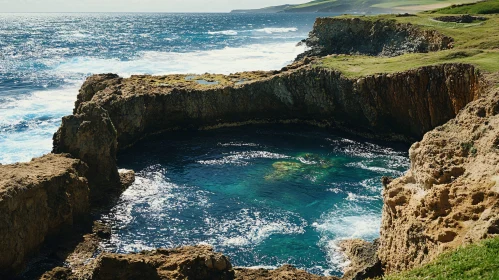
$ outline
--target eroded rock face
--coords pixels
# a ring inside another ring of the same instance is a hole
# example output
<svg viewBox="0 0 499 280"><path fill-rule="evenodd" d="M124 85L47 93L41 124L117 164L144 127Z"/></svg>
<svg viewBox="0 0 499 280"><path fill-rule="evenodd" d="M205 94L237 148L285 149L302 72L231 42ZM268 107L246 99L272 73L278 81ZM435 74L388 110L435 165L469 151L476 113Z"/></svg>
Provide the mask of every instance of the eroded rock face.
<svg viewBox="0 0 499 280"><path fill-rule="evenodd" d="M375 240L373 243L358 239L351 239L340 242L339 246L350 262L344 273L343 280L352 280L373 279L382 276L383 274L381 263L377 255L377 253L379 246L379 240Z"/></svg>
<svg viewBox="0 0 499 280"><path fill-rule="evenodd" d="M71 226L74 221L86 216L89 210L89 189L86 177L88 168L81 160L73 159L66 155L56 155L51 154L35 159L28 163L5 165L0 165L0 272L6 275L15 273L22 269L27 259L36 253L39 248L48 236L57 234L62 228Z"/></svg>
<svg viewBox="0 0 499 280"><path fill-rule="evenodd" d="M310 274L303 270L301 270L289 265L285 265L275 270L260 269L235 268L236 275L235 279L240 280L294 280L298 279L303 280L339 280L340 278L332 276L321 276Z"/></svg>
<svg viewBox="0 0 499 280"><path fill-rule="evenodd" d="M471 103L462 110L456 118L426 134L422 141L414 144L410 149L411 169L406 175L391 182L384 190L384 203L379 255L388 272L401 271L430 261L443 251L499 234L499 90L495 88L488 92L485 97Z"/></svg>
<svg viewBox="0 0 499 280"><path fill-rule="evenodd" d="M85 110L91 103L95 107L102 108L106 123L102 128L108 130L108 117L116 130L119 149L127 148L146 136L163 131L183 129L203 129L231 125L265 122L289 122L298 121L348 129L354 132L374 137L411 140L420 138L428 131L454 117L461 108L479 96L480 90L479 77L473 66L461 64L446 64L448 65L430 66L401 73L373 75L358 79L348 79L336 71L308 66L295 69L242 85L225 87L207 86L201 89L173 88L162 85L158 82L169 77L136 76L128 79L124 79L96 93L90 101L83 102L77 110L79 118L83 120L86 115ZM72 143L85 136L67 133L65 138L60 132L55 142L57 150L66 151L59 142L71 147ZM72 132L78 130L66 128L73 124L65 120L60 131ZM104 152L114 152L114 148L109 150ZM78 127L82 121L76 121Z"/></svg>
<svg viewBox="0 0 499 280"><path fill-rule="evenodd" d="M213 252L212 248L208 246L202 246L188 247L190 246L176 249L159 249L154 251L123 255L106 253L100 256L97 261L97 265L92 278L93 280L122 279L200 279L234 279L234 272L228 258L221 254Z"/></svg>
<svg viewBox="0 0 499 280"><path fill-rule="evenodd" d="M306 56L322 56L332 54L356 54L390 56L395 56L407 53L424 53L452 48L453 39L436 31L421 29L414 25L397 23L393 20L386 20L380 19L374 20L354 18L317 18L309 38L304 41L312 49L299 56L299 58Z"/></svg>
<svg viewBox="0 0 499 280"><path fill-rule="evenodd" d="M117 133L109 116L106 110L95 103L91 102L87 102L79 106L75 114L63 118L61 126L54 136L54 142L53 153L68 153L77 158L81 159L89 165L88 178L91 191L90 195L92 201L105 201L120 188L120 177L116 165Z"/></svg>

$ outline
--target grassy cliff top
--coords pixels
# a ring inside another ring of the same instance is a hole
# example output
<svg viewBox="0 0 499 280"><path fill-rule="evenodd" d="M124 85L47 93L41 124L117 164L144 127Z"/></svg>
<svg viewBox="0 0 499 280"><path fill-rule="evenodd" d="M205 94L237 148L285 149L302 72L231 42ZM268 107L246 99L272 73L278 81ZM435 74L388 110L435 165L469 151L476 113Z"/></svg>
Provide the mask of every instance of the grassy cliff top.
<svg viewBox="0 0 499 280"><path fill-rule="evenodd" d="M474 64L481 70L487 72L499 72L499 15L484 15L487 19L483 21L477 21L470 23L441 22L433 18L447 15L426 13L407 17L398 17L394 15L362 16L358 17L363 20L392 20L401 23L410 23L424 29L434 29L445 35L452 37L455 41L453 49L444 51L425 53L415 53L392 57L378 57L359 55L335 55L324 58L317 62L317 66L337 69L343 72L346 76L354 78L379 73L390 73L403 71L423 66L460 62ZM353 16L344 15L338 18L352 18ZM499 0L494 0L487 3L499 3Z"/></svg>
<svg viewBox="0 0 499 280"><path fill-rule="evenodd" d="M499 237L494 239L486 240L480 243L468 246L439 256L436 261L422 267L405 272L386 276L382 279L389 280L405 280L428 279L456 280L467 279L499 279L499 264L498 260L499 252Z"/></svg>
<svg viewBox="0 0 499 280"><path fill-rule="evenodd" d="M428 13L451 14L490 14L499 13L499 1L483 1L478 3L472 4L452 5L452 6L426 12Z"/></svg>

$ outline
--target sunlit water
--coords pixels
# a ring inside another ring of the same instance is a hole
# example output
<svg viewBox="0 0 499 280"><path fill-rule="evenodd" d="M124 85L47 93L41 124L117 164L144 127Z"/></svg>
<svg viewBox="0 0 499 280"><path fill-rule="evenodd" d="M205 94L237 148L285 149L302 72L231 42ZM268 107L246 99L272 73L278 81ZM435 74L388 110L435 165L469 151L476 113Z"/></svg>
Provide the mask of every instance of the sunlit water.
<svg viewBox="0 0 499 280"><path fill-rule="evenodd" d="M335 249L337 241L346 238L362 238L371 240L379 236L382 201L380 176L400 176L409 166L405 147L391 147L342 136L320 129L295 126L257 126L202 132L164 135L141 143L134 149L119 156L119 166L137 171L137 181L121 197L119 202L109 215L102 217L113 226L113 236L105 246L110 251L133 252L145 249L207 243L228 255L236 266L266 266L273 267L288 263L315 273L340 275L344 260Z"/></svg>
<svg viewBox="0 0 499 280"><path fill-rule="evenodd" d="M100 73L117 73L125 77L134 74L204 73L209 72L226 74L239 71L280 69L295 58L305 48L296 46L297 42L306 37L312 26L317 14L301 14L297 15L279 14L254 15L248 14L0 14L0 164L27 161L50 151L52 146L52 135L60 125L61 117L71 114L78 90L85 78L91 74Z"/></svg>

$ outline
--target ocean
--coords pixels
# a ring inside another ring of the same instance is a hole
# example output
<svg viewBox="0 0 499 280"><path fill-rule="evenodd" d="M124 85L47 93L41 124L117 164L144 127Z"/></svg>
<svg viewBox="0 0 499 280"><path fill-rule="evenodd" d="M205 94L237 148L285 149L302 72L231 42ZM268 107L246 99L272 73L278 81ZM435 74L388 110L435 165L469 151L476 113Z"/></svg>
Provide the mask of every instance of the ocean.
<svg viewBox="0 0 499 280"><path fill-rule="evenodd" d="M121 196L114 209L97 217L112 225L112 238L102 244L104 250L125 253L160 247L170 248L185 245L209 244L230 257L234 266L273 268L288 263L311 272L324 275L340 275L347 262L337 250L338 241L347 238L361 238L372 240L379 236L382 203L380 178L385 175L400 176L409 166L407 147L370 141L317 128L288 125L220 129L216 131L180 133L166 138L161 135L141 142L134 149L122 153L118 159L119 168L134 169L138 180ZM275 70L286 65L306 49L296 44L308 35L318 14L0 14L0 164L26 161L49 152L52 146L52 136L59 126L63 116L71 114L78 90L87 76L97 73L117 73L125 78L133 74L212 73L231 73L250 70Z"/></svg>

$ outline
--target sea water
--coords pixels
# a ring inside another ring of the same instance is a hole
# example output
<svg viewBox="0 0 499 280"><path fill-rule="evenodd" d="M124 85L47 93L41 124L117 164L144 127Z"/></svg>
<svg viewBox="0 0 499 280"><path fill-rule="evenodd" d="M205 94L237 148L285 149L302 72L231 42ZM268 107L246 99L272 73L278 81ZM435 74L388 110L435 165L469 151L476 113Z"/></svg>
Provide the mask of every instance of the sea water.
<svg viewBox="0 0 499 280"><path fill-rule="evenodd" d="M106 250L125 253L161 247L172 248L181 245L208 244L227 255L235 266L252 267L275 267L285 264L290 264L314 273L328 275L340 275L346 262L337 248L338 241L348 238L362 238L371 241L379 236L382 201L381 176L399 176L408 168L407 147L382 144L339 134L333 131L292 125L256 126L162 135L140 143L134 149L124 152L119 158L120 167L136 170L137 181L123 194L115 207L101 218L112 226L112 237L105 245Z"/></svg>
<svg viewBox="0 0 499 280"><path fill-rule="evenodd" d="M227 73L250 70L270 70L279 69L293 60L304 48L295 45L302 39L306 38L318 14L83 14L0 14L0 164L30 160L51 151L52 135L60 125L61 117L71 114L79 87L87 76L98 73L116 73L125 77L135 74L204 73Z"/></svg>
<svg viewBox="0 0 499 280"><path fill-rule="evenodd" d="M101 217L110 223L113 229L112 239L102 245L107 251L132 252L151 248L201 244L209 244L228 255L236 266L263 266L274 267L288 263L315 273L339 275L346 262L336 250L337 241L346 238L364 238L370 241L378 236L382 205L380 176L400 176L408 167L406 148L363 140L320 129L295 126L259 126L161 136L139 143L136 149L123 153L119 158L119 166L137 171L137 181L121 197L115 208ZM78 90L85 78L91 74L113 72L125 77L135 74L202 73L207 72L228 74L236 71L278 69L292 61L305 48L295 44L307 36L318 14L0 14L0 164L24 161L51 151L52 136L59 126L62 116L71 114Z"/></svg>

